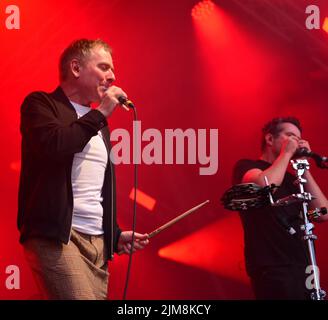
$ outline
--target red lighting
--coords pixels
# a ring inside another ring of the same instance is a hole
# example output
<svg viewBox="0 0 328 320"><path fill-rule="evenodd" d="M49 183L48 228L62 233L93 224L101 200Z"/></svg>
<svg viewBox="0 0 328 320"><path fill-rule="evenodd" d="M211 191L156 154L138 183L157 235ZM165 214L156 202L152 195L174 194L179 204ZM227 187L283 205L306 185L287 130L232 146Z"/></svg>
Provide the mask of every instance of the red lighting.
<svg viewBox="0 0 328 320"><path fill-rule="evenodd" d="M232 215L228 218L222 219L199 230L187 236L160 249L158 253L160 257L190 266L196 267L218 275L233 279L245 283L249 282L244 266L243 243L243 233L238 215Z"/></svg>
<svg viewBox="0 0 328 320"><path fill-rule="evenodd" d="M10 164L10 168L12 171L19 172L21 168L21 161L19 160L15 161L12 161Z"/></svg>
<svg viewBox="0 0 328 320"><path fill-rule="evenodd" d="M212 15L213 14L215 5L214 4L211 0L203 0L194 6L192 10L192 16L196 19L200 20L205 19Z"/></svg>
<svg viewBox="0 0 328 320"><path fill-rule="evenodd" d="M151 211L154 209L156 202L156 200L150 196L143 192L138 189L136 191L136 200L139 205L141 205L150 211ZM131 200L134 200L134 188L132 188L129 197Z"/></svg>

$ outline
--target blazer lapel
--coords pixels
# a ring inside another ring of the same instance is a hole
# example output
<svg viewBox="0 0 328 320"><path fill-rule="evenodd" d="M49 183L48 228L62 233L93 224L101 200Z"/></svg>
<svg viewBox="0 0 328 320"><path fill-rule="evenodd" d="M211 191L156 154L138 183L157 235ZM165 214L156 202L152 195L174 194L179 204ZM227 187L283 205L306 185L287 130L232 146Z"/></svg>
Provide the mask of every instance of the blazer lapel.
<svg viewBox="0 0 328 320"><path fill-rule="evenodd" d="M103 139L104 142L107 150L109 161L110 159L111 144L110 141L110 135L108 127L103 127L101 130L102 135Z"/></svg>

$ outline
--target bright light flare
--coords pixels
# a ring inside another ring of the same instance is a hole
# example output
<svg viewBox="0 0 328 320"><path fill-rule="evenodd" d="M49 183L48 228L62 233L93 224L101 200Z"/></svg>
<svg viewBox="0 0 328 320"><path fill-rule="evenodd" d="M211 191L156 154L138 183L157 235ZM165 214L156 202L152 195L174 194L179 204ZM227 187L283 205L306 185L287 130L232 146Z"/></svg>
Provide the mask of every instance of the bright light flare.
<svg viewBox="0 0 328 320"><path fill-rule="evenodd" d="M144 207L150 211L153 211L156 203L156 199L155 199L143 192L138 189L136 191L136 200L138 204ZM134 200L134 188L132 188L129 197L132 200Z"/></svg>
<svg viewBox="0 0 328 320"><path fill-rule="evenodd" d="M210 0L203 0L195 5L192 10L192 14L191 12L192 17L198 20L204 20L213 15L215 6L213 2Z"/></svg>
<svg viewBox="0 0 328 320"><path fill-rule="evenodd" d="M327 16L324 20L324 22L322 28L327 34L328 32L328 18Z"/></svg>
<svg viewBox="0 0 328 320"><path fill-rule="evenodd" d="M244 265L243 242L243 233L240 221L238 215L232 215L225 219L222 219L199 230L185 237L162 248L158 251L158 255L162 258L190 266L205 270L212 273L245 283L249 282Z"/></svg>

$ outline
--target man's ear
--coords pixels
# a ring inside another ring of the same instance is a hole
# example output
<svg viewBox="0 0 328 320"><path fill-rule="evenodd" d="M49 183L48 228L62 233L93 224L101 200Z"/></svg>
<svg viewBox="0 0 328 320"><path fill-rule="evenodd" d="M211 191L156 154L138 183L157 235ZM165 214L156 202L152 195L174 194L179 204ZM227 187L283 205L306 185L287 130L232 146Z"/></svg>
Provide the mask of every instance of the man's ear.
<svg viewBox="0 0 328 320"><path fill-rule="evenodd" d="M274 138L272 134L271 133L267 133L265 136L265 140L267 145L272 146L273 144L273 140Z"/></svg>
<svg viewBox="0 0 328 320"><path fill-rule="evenodd" d="M81 66L80 68L80 63L77 59L73 59L70 63L70 67L71 71L75 78L79 78L80 76Z"/></svg>

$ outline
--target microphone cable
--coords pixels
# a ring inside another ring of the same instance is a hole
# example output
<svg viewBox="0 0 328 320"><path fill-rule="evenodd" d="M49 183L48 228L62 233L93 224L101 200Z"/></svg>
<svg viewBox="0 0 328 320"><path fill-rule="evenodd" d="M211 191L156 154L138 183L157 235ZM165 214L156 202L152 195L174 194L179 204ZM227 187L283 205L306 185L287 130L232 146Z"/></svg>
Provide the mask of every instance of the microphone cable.
<svg viewBox="0 0 328 320"><path fill-rule="evenodd" d="M131 268L132 262L132 258L134 246L134 242L136 226L136 218L137 204L136 197L138 181L137 170L137 155L138 149L134 148L133 150L135 151L133 156L134 168L134 192L133 215L132 234L131 247L130 249L128 265L126 276L124 291L123 296L123 300L126 300L126 297L129 283ZM135 126L135 131L133 134L135 142L134 140L133 142L136 147L137 145L137 129ZM135 106L131 107L132 110L133 108L134 114L134 123L136 123L137 119L137 112Z"/></svg>

